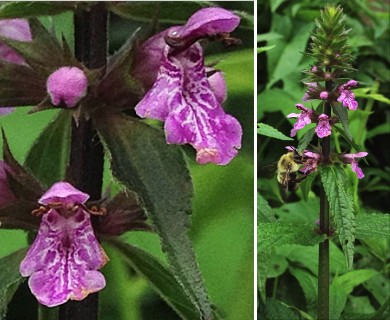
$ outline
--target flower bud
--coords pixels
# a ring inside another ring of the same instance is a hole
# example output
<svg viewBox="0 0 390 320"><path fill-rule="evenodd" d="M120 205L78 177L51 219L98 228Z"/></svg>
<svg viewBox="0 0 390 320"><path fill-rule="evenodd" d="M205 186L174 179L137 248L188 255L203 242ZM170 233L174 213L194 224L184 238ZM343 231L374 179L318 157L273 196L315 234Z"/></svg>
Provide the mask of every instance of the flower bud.
<svg viewBox="0 0 390 320"><path fill-rule="evenodd" d="M74 108L82 98L86 96L87 92L88 84L88 80L84 72L80 69L76 67L61 67L50 75L47 81L47 91L50 96L52 104L56 106L65 106L69 108Z"/></svg>
<svg viewBox="0 0 390 320"><path fill-rule="evenodd" d="M320 93L320 99L325 100L328 98L328 92L324 91Z"/></svg>

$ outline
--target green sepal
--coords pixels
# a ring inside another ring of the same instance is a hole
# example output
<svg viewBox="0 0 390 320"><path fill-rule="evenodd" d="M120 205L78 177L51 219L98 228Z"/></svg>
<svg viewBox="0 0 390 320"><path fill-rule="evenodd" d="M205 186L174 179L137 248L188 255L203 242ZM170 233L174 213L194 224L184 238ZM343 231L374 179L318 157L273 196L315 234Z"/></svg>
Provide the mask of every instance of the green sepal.
<svg viewBox="0 0 390 320"><path fill-rule="evenodd" d="M66 168L68 164L70 149L71 127L71 113L66 110L60 110L57 115L43 130L29 150L24 164L41 182L45 184L46 187L50 187L54 183L64 179Z"/></svg>
<svg viewBox="0 0 390 320"><path fill-rule="evenodd" d="M38 230L40 223L40 218L36 216L31 214L33 210L37 209L38 206L36 202L29 201L25 200L20 200L18 199L7 206L0 208L0 227L3 229L20 229L32 231Z"/></svg>
<svg viewBox="0 0 390 320"><path fill-rule="evenodd" d="M107 105L118 110L122 110L129 109L137 104L140 99L140 95L144 90L140 84L135 80L131 74L133 59L136 47L139 45L137 41L139 38L139 28L129 38L126 42L108 61L106 72L98 84L96 90L97 94L98 108L107 108Z"/></svg>
<svg viewBox="0 0 390 320"><path fill-rule="evenodd" d="M0 106L8 107L15 106L26 106L39 104L47 95L45 88L45 80L41 77L32 69L27 66L10 63L4 61L0 61Z"/></svg>
<svg viewBox="0 0 390 320"><path fill-rule="evenodd" d="M188 233L190 225L191 199L193 195L193 189L190 175L180 147L166 144L163 132L153 128L136 119L120 114L106 114L105 116L96 119L97 130L111 158L111 168L113 175L124 185L138 196L140 203L147 215L152 221L161 241L162 247L169 260L173 273L193 304L202 315L203 319L212 319L211 307Z"/></svg>
<svg viewBox="0 0 390 320"><path fill-rule="evenodd" d="M10 189L17 199L21 200L25 200L33 202L36 202L40 196L44 193L44 189L38 180L29 172L22 166L18 163L12 154L7 141L4 130L2 130L3 142L3 156L5 163L9 166L9 170L6 171L9 185Z"/></svg>
<svg viewBox="0 0 390 320"><path fill-rule="evenodd" d="M107 210L107 213L99 218L99 223L97 227L97 233L114 236L118 236L128 231L152 231L152 227L147 223L145 213L139 205L134 193L121 191L114 198L105 201L100 205Z"/></svg>
<svg viewBox="0 0 390 320"><path fill-rule="evenodd" d="M54 33L46 29L39 20L35 18L31 18L29 21L30 28L32 35L32 41L19 41L3 37L0 37L0 40L12 48L23 57L28 65L45 81L49 75L61 66L69 66L74 65L79 67L81 66L73 57L69 58L68 53L68 48L64 51L61 44Z"/></svg>

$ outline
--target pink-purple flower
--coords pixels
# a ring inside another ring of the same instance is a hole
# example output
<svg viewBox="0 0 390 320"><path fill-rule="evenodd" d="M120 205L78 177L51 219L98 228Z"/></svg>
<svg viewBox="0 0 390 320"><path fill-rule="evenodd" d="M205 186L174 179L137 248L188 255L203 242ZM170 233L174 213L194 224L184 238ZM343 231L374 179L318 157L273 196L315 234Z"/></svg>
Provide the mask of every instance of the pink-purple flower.
<svg viewBox="0 0 390 320"><path fill-rule="evenodd" d="M318 122L317 126L315 130L316 133L319 138L323 138L327 136L331 135L331 126L329 122L329 118L327 115L323 114L321 114L318 118Z"/></svg>
<svg viewBox="0 0 390 320"><path fill-rule="evenodd" d="M38 235L21 264L20 269L22 276L29 277L29 286L31 291L40 303L49 307L59 306L69 300L82 300L89 294L105 288L105 277L98 271L108 260L107 256L96 238L91 223L90 215L83 206L90 196L78 190L66 182L57 182L37 201L47 209L43 213Z"/></svg>
<svg viewBox="0 0 390 320"><path fill-rule="evenodd" d="M193 15L184 26L174 26L153 37L144 43L139 52L143 53L143 63L136 66L135 75L144 85L148 85L153 80L154 84L135 108L136 113L143 118L150 118L165 121L164 128L168 144L191 144L197 151L196 161L202 164L210 162L222 165L229 163L236 155L241 146L242 129L238 121L233 117L225 113L221 105L226 96L225 82L221 74L205 66L203 49L198 40L215 35L228 33L232 31L238 26L240 18L231 12L221 8L206 8L200 10ZM146 70L150 71L144 78L141 73ZM154 70L158 71L154 78Z"/></svg>
<svg viewBox="0 0 390 320"><path fill-rule="evenodd" d="M357 100L356 102L354 94L351 90L352 87L356 87L357 85L357 81L355 80L350 80L345 84L340 86L339 89L340 95L337 100L338 101L342 103L344 107L348 107L350 111L351 110L356 110L358 106Z"/></svg>
<svg viewBox="0 0 390 320"><path fill-rule="evenodd" d="M304 157L303 166L300 170L301 172L306 175L311 173L317 170L318 162L319 161L321 157L320 154L306 150L303 153L303 159Z"/></svg>
<svg viewBox="0 0 390 320"><path fill-rule="evenodd" d="M360 153L352 154L346 154L342 155L342 159L344 163L351 164L351 169L356 173L358 178L361 179L364 177L363 171L362 170L358 165L358 163L356 159L364 157L368 155L368 153L366 152L358 152Z"/></svg>
<svg viewBox="0 0 390 320"><path fill-rule="evenodd" d="M290 136L292 137L296 136L296 132L301 129L305 127L306 125L311 123L311 118L313 114L312 110L305 107L301 104L296 104L297 109L302 111L302 112L298 114L296 113L292 113L286 116L289 118L298 118L296 123L295 123L293 128L291 131Z"/></svg>
<svg viewBox="0 0 390 320"><path fill-rule="evenodd" d="M53 105L58 106L62 105L68 108L72 108L76 106L79 101L87 94L88 82L87 76L85 74L82 70L76 67L72 67L66 66L67 67L62 67L57 70L50 75L47 80L47 90L50 97Z"/></svg>

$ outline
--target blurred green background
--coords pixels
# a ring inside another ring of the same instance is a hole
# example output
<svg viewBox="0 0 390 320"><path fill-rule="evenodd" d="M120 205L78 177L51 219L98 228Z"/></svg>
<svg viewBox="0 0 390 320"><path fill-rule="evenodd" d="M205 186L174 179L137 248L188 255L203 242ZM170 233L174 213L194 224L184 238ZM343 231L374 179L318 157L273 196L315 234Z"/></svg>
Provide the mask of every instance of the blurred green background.
<svg viewBox="0 0 390 320"><path fill-rule="evenodd" d="M190 147L184 147L188 155L188 160L193 178L195 193L193 207L191 235L200 267L202 272L212 301L229 320L240 320L253 319L254 301L253 297L254 289L253 285L254 233L253 183L254 175L253 146L254 98L254 64L253 27L251 23L254 7L253 2L243 2L218 2L219 6L230 9L243 11L248 17L233 35L243 40L242 45L232 48L225 48L220 44L212 44L207 50L207 61L221 60L217 67L225 73L228 89L228 99L224 106L227 111L238 118L244 128L243 146L239 155L230 165L223 167L212 165L199 166L193 161L195 153ZM170 309L153 291L148 285L146 280L140 277L123 263L116 252L106 245L105 247L111 260L102 270L107 280L107 287L100 293L101 319L146 319L178 319ZM10 115L0 118L0 123L7 135L12 150L17 159L22 163L31 145L45 126L55 115L58 111L47 111L27 116L28 107L22 107ZM138 26L148 29L151 23L126 20L118 16L112 15L110 21L110 53L114 52ZM29 319L34 319L35 308L34 297L28 295L24 284L16 294L10 306L8 319ZM166 263L157 235L143 232L130 232L122 236L127 242L145 249ZM27 245L26 234L22 231L0 230L0 257ZM72 13L65 13L51 18L42 16L42 21L48 26L55 25L57 35L63 33L71 41L73 32ZM182 23L191 13L186 8L190 2L182 3L175 3L178 13L182 13L175 23ZM159 30L168 26L172 23L160 23ZM154 13L150 11L149 18L153 17ZM159 6L164 7L164 1Z"/></svg>

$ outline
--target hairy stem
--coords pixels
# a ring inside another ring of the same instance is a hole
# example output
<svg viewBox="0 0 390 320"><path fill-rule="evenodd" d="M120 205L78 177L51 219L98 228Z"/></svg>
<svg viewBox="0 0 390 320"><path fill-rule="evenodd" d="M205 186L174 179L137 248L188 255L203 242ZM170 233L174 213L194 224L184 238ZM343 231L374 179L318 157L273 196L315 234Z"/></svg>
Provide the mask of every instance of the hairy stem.
<svg viewBox="0 0 390 320"><path fill-rule="evenodd" d="M72 124L71 151L68 172L73 184L79 189L89 194L91 200L96 200L100 199L102 191L102 185L104 154L102 146L96 131L91 120L86 120L82 118L76 123L73 119ZM107 58L107 36L108 14L103 2L91 7L89 11L76 11L74 16L75 30L75 52L77 59L84 63L85 66L91 69L105 67ZM81 301L70 301L60 307L59 316L60 320L98 320L98 293L91 294L85 299Z"/></svg>
<svg viewBox="0 0 390 320"><path fill-rule="evenodd" d="M318 320L325 320L329 319L329 239L326 239L325 241L319 244L319 258L318 281ZM320 228L321 234L329 235L329 204L323 187L321 184L320 197ZM322 155L325 163L329 162L330 150L330 136L323 138L321 143ZM324 112L329 118L331 115L331 106L329 102L325 102ZM332 81L326 81L326 89L328 93L332 91Z"/></svg>

